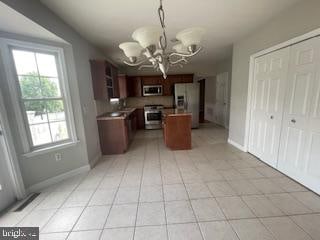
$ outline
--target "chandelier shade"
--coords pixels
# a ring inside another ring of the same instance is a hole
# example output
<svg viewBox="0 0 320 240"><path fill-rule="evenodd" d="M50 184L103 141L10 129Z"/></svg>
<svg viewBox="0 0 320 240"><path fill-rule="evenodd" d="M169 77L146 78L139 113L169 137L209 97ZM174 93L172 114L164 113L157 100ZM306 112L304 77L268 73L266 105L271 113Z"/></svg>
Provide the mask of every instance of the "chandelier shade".
<svg viewBox="0 0 320 240"><path fill-rule="evenodd" d="M148 26L139 28L133 32L132 37L136 42L126 42L119 45L119 48L123 50L129 61L123 61L126 65L134 67L139 67L139 70L145 68L151 68L157 71L161 71L164 79L166 79L169 68L175 66L182 67L188 63L188 59L199 53L202 49L200 43L205 32L204 28L189 28L182 31L177 34L176 37L180 42L174 46L172 51L168 51L168 41L166 31L165 18L165 14L162 3L163 0L160 0L160 5L157 11L161 26Z"/></svg>
<svg viewBox="0 0 320 240"><path fill-rule="evenodd" d="M157 44L162 33L162 29L160 27L154 26L150 26L148 27L143 27L138 29L133 32L132 37L135 41L139 42L140 45L144 48L146 48L152 45L157 45Z"/></svg>
<svg viewBox="0 0 320 240"><path fill-rule="evenodd" d="M178 44L177 44L172 47L175 52L179 53L183 53L187 54L188 52L188 51L187 47L180 43Z"/></svg>
<svg viewBox="0 0 320 240"><path fill-rule="evenodd" d="M178 33L177 33L176 37L184 46L188 47L192 45L200 45L200 43L204 34L205 34L205 30L202 28L190 28L183 30Z"/></svg>
<svg viewBox="0 0 320 240"><path fill-rule="evenodd" d="M129 58L134 57L138 58L140 56L143 49L137 42L124 42L119 45L119 48L123 50L124 54Z"/></svg>

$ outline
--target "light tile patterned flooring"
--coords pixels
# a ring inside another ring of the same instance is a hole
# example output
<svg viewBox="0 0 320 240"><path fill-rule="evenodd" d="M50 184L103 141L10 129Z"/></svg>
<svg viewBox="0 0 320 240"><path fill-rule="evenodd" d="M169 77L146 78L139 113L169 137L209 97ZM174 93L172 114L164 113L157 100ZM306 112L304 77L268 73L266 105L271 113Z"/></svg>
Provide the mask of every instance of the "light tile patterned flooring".
<svg viewBox="0 0 320 240"><path fill-rule="evenodd" d="M19 213L10 212L0 218L0 226L40 226L41 239L108 240L239 240L261 240L268 239L287 240L320 239L320 198L300 185L264 164L249 154L243 153L226 143L227 130L211 125L203 125L199 130L193 130L193 149L189 151L170 151L164 146L161 131L139 131L127 154L114 156L105 156L101 162L87 174L75 177L44 190L41 195L23 211Z"/></svg>

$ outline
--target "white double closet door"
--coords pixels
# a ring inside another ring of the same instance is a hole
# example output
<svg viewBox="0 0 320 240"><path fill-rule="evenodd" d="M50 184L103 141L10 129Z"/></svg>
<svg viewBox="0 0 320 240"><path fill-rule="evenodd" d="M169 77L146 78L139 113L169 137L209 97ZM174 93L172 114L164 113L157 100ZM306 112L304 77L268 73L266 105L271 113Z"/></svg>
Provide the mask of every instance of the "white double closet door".
<svg viewBox="0 0 320 240"><path fill-rule="evenodd" d="M267 163L318 193L320 193L320 37L310 39L305 41L263 56L256 59L255 66L253 97L250 132L249 151Z"/></svg>

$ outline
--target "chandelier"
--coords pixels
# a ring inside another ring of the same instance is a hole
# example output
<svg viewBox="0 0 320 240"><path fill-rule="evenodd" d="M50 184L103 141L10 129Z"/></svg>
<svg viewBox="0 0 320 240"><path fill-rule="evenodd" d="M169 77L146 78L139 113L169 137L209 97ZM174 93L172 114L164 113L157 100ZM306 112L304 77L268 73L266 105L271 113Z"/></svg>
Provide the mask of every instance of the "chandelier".
<svg viewBox="0 0 320 240"><path fill-rule="evenodd" d="M133 32L132 37L136 42L127 42L119 44L119 48L123 50L124 54L128 57L129 61L124 61L124 63L132 67L139 66L139 70L146 68L152 68L157 71L161 71L164 79L166 79L168 70L172 66L177 66L181 67L188 63L188 58L194 56L200 52L202 48L200 45L201 39L205 32L204 28L190 28L183 30L176 34L176 38L179 43L173 46L173 51L167 52L168 43L167 42L167 37L165 29L165 15L162 4L162 0L160 0L160 5L158 9L158 13L161 25L161 27L154 26L142 27Z"/></svg>

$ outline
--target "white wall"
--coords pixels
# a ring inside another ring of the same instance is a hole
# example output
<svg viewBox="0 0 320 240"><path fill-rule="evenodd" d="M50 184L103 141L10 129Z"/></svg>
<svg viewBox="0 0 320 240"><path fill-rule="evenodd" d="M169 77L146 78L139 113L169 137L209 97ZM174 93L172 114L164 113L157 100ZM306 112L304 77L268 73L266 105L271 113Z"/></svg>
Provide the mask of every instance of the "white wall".
<svg viewBox="0 0 320 240"><path fill-rule="evenodd" d="M285 11L271 21L248 36L234 44L233 51L233 61L231 91L231 107L230 116L229 139L243 146L245 141L246 103L247 105L249 70L249 59L251 55L262 50L286 41L293 38L304 34L320 27L320 16L319 12L320 8L320 0L303 0Z"/></svg>
<svg viewBox="0 0 320 240"><path fill-rule="evenodd" d="M67 67L71 88L71 95L76 124L76 130L80 142L77 146L59 150L62 154L62 161L56 162L54 158L54 153L45 154L29 158L23 158L20 138L16 128L15 118L8 95L6 98L6 107L11 121L13 134L20 162L22 174L26 187L27 187L47 179L83 166L87 164L101 154L99 144L98 130L97 130L95 105L93 97L89 59L100 58L105 58L99 50L95 48L70 27L38 1L34 0L23 1L17 0L1 0L1 1L53 33L62 38L70 44L69 46L63 46L65 50ZM31 39L17 36L12 37L24 40L29 40ZM1 90L6 91L1 86Z"/></svg>

